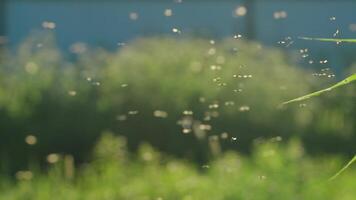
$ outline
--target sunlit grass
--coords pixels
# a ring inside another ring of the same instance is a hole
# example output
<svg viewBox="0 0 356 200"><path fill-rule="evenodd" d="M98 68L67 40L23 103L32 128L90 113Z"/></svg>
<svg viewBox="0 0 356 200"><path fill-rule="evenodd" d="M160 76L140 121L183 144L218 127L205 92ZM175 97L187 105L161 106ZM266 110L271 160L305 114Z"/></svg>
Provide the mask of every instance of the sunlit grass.
<svg viewBox="0 0 356 200"><path fill-rule="evenodd" d="M12 98L4 99L1 105L11 113L19 113L12 118L22 115L25 109L29 110L28 115L23 115L29 124L37 123L31 119L31 112L38 113L38 106L43 106L42 110L69 120L63 123L66 128L58 130L56 126L49 126L40 133L28 133L25 138L19 138L19 145L13 145L15 149L34 147L50 142L42 136L59 132L64 138L56 141L70 147L75 147L86 144L85 137L90 133L99 135L98 127L108 127L102 121L118 119L119 129L114 126L108 128L131 137L132 133L139 133L145 140L160 141L156 146L167 147L176 146L182 152L210 154L201 147L192 144L187 136L180 133L181 127L176 126L181 116L197 117L200 113L213 113L219 121L215 124L205 121L199 125L207 139L216 138L233 148L245 145L242 138L246 135L254 139L284 133L283 139L295 134L290 127L295 125L295 130L305 130L315 124L329 127L327 122L315 122L320 115L315 115L314 120L303 110L283 113L274 106L296 93L304 93L310 91L308 82L300 81L300 77L305 77L307 73L301 69L289 66L278 51L262 48L244 41L224 41L211 47L211 42L200 40L182 40L178 42L169 38L152 38L140 40L128 45L116 54L105 52L81 58L81 63L74 63L70 71L64 71L64 61L56 57L46 62L48 50L33 55L29 53L29 58L37 57L36 62L17 63L21 57L17 55L11 66L20 72L9 73L4 70L1 82L12 84L3 84L3 91L12 91L15 87L17 92ZM199 164L176 159L170 159L145 144L138 154L131 154L121 148L127 141L116 141L112 136L97 148L92 162L74 167L73 157L50 152L47 156L42 158L50 167L49 172L36 169L22 169L12 177L18 179L14 185L11 178L0 180L0 199L186 199L285 199L289 197L297 197L301 199L351 199L355 196L354 189L355 170L344 172L355 160L351 161L332 178L338 177L339 187L331 186L326 180L339 169L341 160L330 156L324 159L304 155L302 145L279 144L283 137L270 143L256 144L251 157L217 151L219 155L207 163ZM326 89L285 102L284 105L314 97L356 80L356 73L342 81ZM68 118L73 114L72 107L79 108L75 112L96 114L101 120L93 120L84 113L80 117ZM184 134L193 134L195 129L182 127ZM48 120L54 119L54 125L63 122L62 118L55 118L51 115ZM338 111L334 116L340 116L345 107L334 107ZM305 121L296 124L286 123L286 119ZM242 48L237 57L235 53L235 45ZM37 91L30 103L27 96ZM79 134L74 143L72 131ZM84 65L87 71L75 71ZM88 102L89 97L97 97L92 103ZM120 124L129 123L136 122L128 125L129 129ZM20 158L12 152L13 160ZM261 64L271 66L268 68L261 68ZM344 131L342 126L334 132ZM40 68L49 65L57 68ZM54 97L48 102L48 94ZM256 130L244 130L253 126ZM96 112L96 105L100 109L100 113ZM165 126L174 127L166 130ZM215 115L218 110L221 116ZM25 72L21 69L25 64ZM60 110L57 105L63 105ZM41 120L39 126L44 126ZM104 118L107 114L111 118ZM140 118L142 114L147 116Z"/></svg>
<svg viewBox="0 0 356 200"><path fill-rule="evenodd" d="M299 37L299 39L308 40L313 40L327 42L334 42L339 43L343 42L350 43L356 43L356 39L351 39L353 38L348 39L336 38L320 38L304 37Z"/></svg>
<svg viewBox="0 0 356 200"><path fill-rule="evenodd" d="M354 74L350 76L330 87L299 97L282 103L282 105L285 105L291 103L303 101L310 98L321 95L322 94L330 91L341 86L343 86L349 84L354 81L356 81L356 74ZM345 42L356 43L356 39L347 39L327 38L314 38L304 37L300 37L300 39L307 40L314 40L326 42L338 42L336 43ZM349 167L356 161L356 154L344 167L328 180L333 180L337 177Z"/></svg>
<svg viewBox="0 0 356 200"><path fill-rule="evenodd" d="M314 92L297 98L287 101L283 102L282 105L290 104L291 103L303 101L313 97L318 96L322 94L330 91L341 86L343 86L349 84L354 81L356 81L356 74L354 74L350 76L339 82L335 84L330 87Z"/></svg>
<svg viewBox="0 0 356 200"><path fill-rule="evenodd" d="M326 181L329 174L339 166L341 160L335 157L317 158L312 158L305 154L303 147L296 139L287 143L271 140L264 140L256 144L250 157L242 156L235 152L227 152L207 163L193 164L184 160L171 158L157 151L148 144L144 144L140 146L138 153L130 154L126 148L126 140L121 137L116 137L111 134L104 134L94 151L94 160L80 167L74 178L68 178L68 168L63 155L58 162L51 164L49 172L42 172L30 169L24 173L31 173L31 177L19 176L15 184L6 179L0 180L0 199L12 200L23 199L35 200L50 199L109 199L161 200L168 199L215 199L219 200L232 199L292 199L296 196L300 199L354 199L356 183L352 180L356 177L356 170L349 170L345 176L340 176L336 185Z"/></svg>
<svg viewBox="0 0 356 200"><path fill-rule="evenodd" d="M339 176L340 174L344 172L347 168L351 166L352 163L356 162L356 154L344 167L333 176L328 180L332 180Z"/></svg>

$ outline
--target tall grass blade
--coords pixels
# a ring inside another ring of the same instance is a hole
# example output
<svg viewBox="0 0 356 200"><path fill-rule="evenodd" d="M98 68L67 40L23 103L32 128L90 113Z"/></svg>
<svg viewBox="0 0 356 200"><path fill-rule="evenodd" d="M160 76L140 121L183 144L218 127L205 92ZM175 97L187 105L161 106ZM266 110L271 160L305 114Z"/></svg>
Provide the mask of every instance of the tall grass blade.
<svg viewBox="0 0 356 200"><path fill-rule="evenodd" d="M313 93L282 103L284 105L289 103L301 101L312 97L317 96L325 92L327 92L338 87L348 84L356 80L356 74L354 74L330 87ZM303 37L299 37L299 39L308 40L313 40L327 42L335 42L339 43L341 42L356 43L356 39L347 39L327 38L315 38ZM329 179L330 181L335 179L337 177L344 171L353 163L356 162L356 154L346 165L333 176Z"/></svg>
<svg viewBox="0 0 356 200"><path fill-rule="evenodd" d="M344 171L353 163L356 162L356 155L354 155L354 156L344 167L333 176L328 180L330 181L336 178L337 177Z"/></svg>
<svg viewBox="0 0 356 200"><path fill-rule="evenodd" d="M332 86L325 89L314 92L297 98L287 101L283 102L282 105L290 104L290 103L302 101L308 99L312 97L318 96L326 92L328 92L338 87L346 85L354 81L356 81L356 74L354 74L341 81Z"/></svg>
<svg viewBox="0 0 356 200"><path fill-rule="evenodd" d="M341 43L339 42L352 43L356 43L356 39L351 39L353 38L348 39L330 38L317 38L303 37L299 37L299 39L308 40L313 40L327 42L334 42Z"/></svg>

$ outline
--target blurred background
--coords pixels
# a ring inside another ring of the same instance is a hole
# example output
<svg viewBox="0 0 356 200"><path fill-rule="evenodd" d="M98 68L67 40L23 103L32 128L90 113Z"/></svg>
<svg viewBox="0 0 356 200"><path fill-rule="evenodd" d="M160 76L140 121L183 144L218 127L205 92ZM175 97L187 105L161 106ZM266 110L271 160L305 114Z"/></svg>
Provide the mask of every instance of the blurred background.
<svg viewBox="0 0 356 200"><path fill-rule="evenodd" d="M356 38L356 1L344 0L287 1L273 0L223 0L219 1L187 0L154 1L104 0L0 0L0 190L4 199L207 199L283 199L287 196L297 199L352 199L356 195L354 191L356 172L352 167L339 179L337 185L322 182L332 175L356 152L356 84L349 85L315 98L281 107L281 102L327 87L356 72L355 44L301 40L301 37Z"/></svg>

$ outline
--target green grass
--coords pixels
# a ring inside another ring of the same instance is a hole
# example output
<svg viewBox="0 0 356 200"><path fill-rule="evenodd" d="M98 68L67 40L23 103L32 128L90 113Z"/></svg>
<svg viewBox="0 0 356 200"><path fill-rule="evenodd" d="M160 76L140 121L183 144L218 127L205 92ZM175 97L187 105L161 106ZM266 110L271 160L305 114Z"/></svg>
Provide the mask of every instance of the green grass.
<svg viewBox="0 0 356 200"><path fill-rule="evenodd" d="M303 37L299 37L299 39L308 40L313 40L325 42L335 42L339 43L343 42L350 43L356 43L356 39L349 39L333 38L317 38Z"/></svg>
<svg viewBox="0 0 356 200"><path fill-rule="evenodd" d="M356 154L344 167L333 176L328 180L333 180L346 170L347 168L351 166L352 163L356 162Z"/></svg>
<svg viewBox="0 0 356 200"><path fill-rule="evenodd" d="M303 96L284 102L281 104L283 105L296 102L303 101L312 97L318 96L322 94L330 91L341 86L343 86L349 84L354 81L356 81L356 74L354 74L350 76L332 86L325 89L320 90ZM331 38L319 38L303 37L299 37L299 39L306 40L313 40L325 42L343 42L356 43L356 39L351 39Z"/></svg>
<svg viewBox="0 0 356 200"><path fill-rule="evenodd" d="M318 96L322 94L330 91L342 86L349 84L354 81L356 81L356 74L354 74L350 76L339 82L335 84L330 87L305 95L288 101L282 103L282 105L290 104L291 103L303 101L313 97Z"/></svg>
<svg viewBox="0 0 356 200"><path fill-rule="evenodd" d="M149 141L162 151L202 160L208 159L206 151L208 134L220 134L227 131L231 137L238 137L241 143L237 148L242 151L248 151L252 140L258 137L267 137L279 135L286 138L297 135L299 130L313 130L305 135L317 134L323 129L334 128L330 133L340 138L352 134L352 129L347 130L330 120L317 122L304 120L310 118L310 114L298 108L279 110L274 107L281 102L293 97L296 92L302 94L311 91L311 85L318 80L307 80L308 72L289 63L284 53L276 49L264 47L257 43L240 40L226 39L211 45L208 40L192 38L179 40L169 37L161 37L143 38L130 42L117 52L110 52L98 49L88 49L86 53L80 54L75 61L67 60L55 46L50 38L41 35L37 35L20 45L19 49L16 53L10 52L4 59L0 59L0 106L4 112L0 114L0 138L13 138L10 142L0 141L0 146L6 151L0 155L11 159L6 163L9 167L23 165L28 156L42 157L51 152L69 152L81 159L88 156L93 143L105 128L127 136L132 148L141 141ZM176 122L186 117L182 115L184 110L190 110L194 113L192 122L208 124L213 127L211 131L204 131L198 138L182 135L182 127ZM37 137L41 148L34 147L30 153L24 139L29 133ZM333 118L343 118L342 108L334 106ZM152 114L157 110L163 110L169 114L166 118L157 118ZM320 144L309 138L309 147L316 148ZM127 114L132 110L140 111L137 115ZM239 109L247 106L251 109L246 112ZM352 126L351 122L345 121L346 126ZM38 43L44 44L41 48L36 48ZM210 105L218 105L218 108L210 108ZM122 115L126 120L118 120ZM323 120L322 116L313 118ZM340 137L339 131L345 131Z"/></svg>
<svg viewBox="0 0 356 200"><path fill-rule="evenodd" d="M197 165L184 160L173 159L156 151L150 146L146 144L141 146L137 154L129 154L125 148L126 141L122 138L118 138L106 133L95 150L95 158L92 162L80 167L75 177L66 175L69 169L73 170L63 158L53 165L47 173L32 169L33 177L29 180L19 179L14 184L4 179L0 182L0 199L8 200L25 199L31 200L64 199L71 200L81 199L134 200L181 199L186 200L193 199L212 199L216 200L243 199L311 199L315 200L322 199L336 199L351 200L356 196L355 186L356 171L351 169L339 176L336 184L327 181L330 173L340 166L341 160L334 157L312 158L304 154L304 150L297 140L293 140L287 144L274 141L257 142L251 157L242 156L234 152L227 152L209 163Z"/></svg>
<svg viewBox="0 0 356 200"><path fill-rule="evenodd" d="M330 87L299 97L282 103L282 105L290 104L291 103L303 101L310 98L317 96L335 89L341 86L347 85L354 81L356 81L356 74L354 74L350 76L339 82L335 84ZM326 38L314 38L304 37L300 37L300 39L309 40L314 40L326 42L345 42L356 43L356 39L346 39ZM346 170L352 163L356 161L356 154L344 167L328 180L332 180L339 176L342 172Z"/></svg>
<svg viewBox="0 0 356 200"><path fill-rule="evenodd" d="M150 145L142 145L137 153L127 153L125 139L106 134L95 148L94 155L90 162L75 166L68 155L59 155L59 160L44 171L32 164L9 177L0 176L0 199L37 199L114 199L154 200L163 199L278 199L355 199L356 171L351 166L355 158L333 176L342 166L344 158L329 156L309 157L298 141L288 139L297 131L302 130L304 134L313 134L316 139L310 142L314 147L321 143L321 133L333 132L342 137L353 134L354 115L345 115L345 109L353 110L353 104L342 99L332 108L311 105L309 113L304 109L276 110L275 105L297 93L305 93L310 90L308 82L299 80L308 74L300 69L289 66L280 52L272 49L261 49L254 43L225 41L214 47L218 54L210 55L206 51L212 48L208 41L198 40L177 41L169 38L151 38L136 41L115 53L98 51L81 57L77 63L64 62L56 49L46 45L44 50L32 51L33 44L24 44L17 55L2 64L0 72L1 81L0 94L7 94L11 91L13 95L0 95L0 104L6 111L2 119L13 119L12 123L4 122L0 133L2 137L15 136L14 143L6 143L11 160L27 161L29 151L44 164L46 152L67 152L62 149L52 149L54 145L61 144L81 152L76 159L81 160L92 154L87 150L90 143L100 135L103 127L128 136L129 142L153 141L157 147L171 153L194 159L194 154L210 156L208 146L201 145L215 135L229 130L229 139L217 139L232 150L246 146L248 138L270 138L274 135L283 135L283 143L270 139L262 143L257 140L251 155L242 156L235 152L227 152L217 155L210 162L198 164L187 160L175 159L156 151ZM213 131L206 133L205 139L193 143L192 135L182 135L177 123L185 109L193 109L195 117L206 112L209 104L219 101L223 102L236 100L236 107L221 106L218 110L220 115L213 127ZM33 133L37 136L39 144L31 147L25 144L23 129L15 131L17 127L44 127L41 131ZM301 101L355 81L355 74L331 87L284 103L285 104ZM128 109L140 110L139 115L129 117L128 123L117 122L116 117L121 114L126 114ZM163 120L152 117L152 110L161 109L168 111L169 117ZM252 111L241 113L238 107L248 104ZM222 61L223 70L212 70L211 66ZM89 76L100 82L100 87L87 80ZM230 50L237 46L242 49L237 56ZM253 75L251 79L238 78L238 75ZM34 154L37 147L42 147L42 154ZM54 114L36 119L44 112ZM198 102L200 96L207 100L205 104ZM78 93L73 96L67 94L73 89ZM341 148L330 146L329 150ZM213 80L220 77L220 83ZM234 91L242 88L242 93ZM230 140L233 135L237 140Z"/></svg>

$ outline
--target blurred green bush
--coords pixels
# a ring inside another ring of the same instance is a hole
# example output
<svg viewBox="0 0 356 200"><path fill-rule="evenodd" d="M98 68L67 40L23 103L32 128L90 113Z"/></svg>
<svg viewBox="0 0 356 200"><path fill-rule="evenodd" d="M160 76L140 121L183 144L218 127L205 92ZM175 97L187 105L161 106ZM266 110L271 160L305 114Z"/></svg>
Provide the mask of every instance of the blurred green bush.
<svg viewBox="0 0 356 200"><path fill-rule="evenodd" d="M0 199L8 200L23 199L34 199L38 200L47 199L93 199L153 200L176 199L190 200L197 199L212 199L216 200L225 199L311 199L315 200L334 199L353 200L356 194L354 189L356 185L355 181L356 171L351 168L335 180L327 182L327 178L341 167L340 159L333 157L313 159L306 155L298 140L291 140L286 146L274 141L262 141L255 146L251 157L247 158L234 152L227 152L214 161L197 166L183 160L173 159L163 155L147 144L140 146L138 154L128 154L126 147L126 139L118 138L109 133L105 133L95 149L95 158L93 162L84 166L73 176L73 172L68 173L70 163L62 157L52 164L48 174L40 173L36 170L28 171L22 171L15 174L18 180L14 184L4 179L0 180Z"/></svg>
<svg viewBox="0 0 356 200"><path fill-rule="evenodd" d="M116 52L110 52L100 49L92 49L82 44L78 44L71 49L75 52L72 59L65 58L56 47L52 35L40 34L26 40L15 52L2 52L0 63L0 151L3 169L18 170L32 162L44 161L45 156L51 153L66 153L74 155L77 161L81 162L89 159L91 149L102 131L109 130L125 136L130 150L136 150L140 143L148 142L161 151L203 162L224 150L233 149L248 152L253 141L259 138L270 138L287 139L292 136L300 136L310 152L353 153L355 141L355 87L351 86L307 102L282 108L277 107L283 101L310 92L324 82L314 77L308 72L289 63L287 54L275 49L264 47L257 43L240 40L229 40L217 41L213 44L206 40L197 39L151 38L138 39L129 43ZM30 135L36 138L34 146L24 141Z"/></svg>

